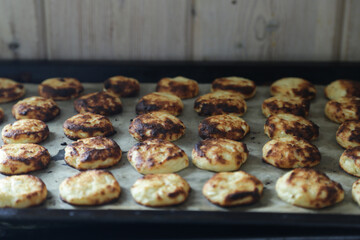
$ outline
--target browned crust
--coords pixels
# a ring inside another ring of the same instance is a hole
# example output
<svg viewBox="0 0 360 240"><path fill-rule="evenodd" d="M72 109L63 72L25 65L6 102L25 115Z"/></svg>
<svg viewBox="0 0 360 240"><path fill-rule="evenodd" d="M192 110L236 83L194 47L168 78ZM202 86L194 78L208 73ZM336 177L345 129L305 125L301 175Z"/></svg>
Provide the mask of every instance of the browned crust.
<svg viewBox="0 0 360 240"><path fill-rule="evenodd" d="M346 79L339 79L335 81L338 81L343 88L344 89L346 89L346 94L343 96L341 97L360 97L360 82L352 80ZM327 93L327 88L325 88L324 91L327 98L329 98L328 91Z"/></svg>
<svg viewBox="0 0 360 240"><path fill-rule="evenodd" d="M156 111L163 111L167 112L176 116L180 114L183 110L183 106L182 106L176 102L170 99L167 101L162 101L158 99L155 100L157 101L148 100L150 99L145 99L146 95L144 97L140 99L136 106L136 113L137 115L151 112Z"/></svg>
<svg viewBox="0 0 360 240"><path fill-rule="evenodd" d="M46 80L41 84L38 86L39 95L46 98L51 98L55 100L67 100L73 98L78 97L81 92L83 92L84 89L82 85L77 79L71 78L59 78L53 81L55 81L63 82L63 83L69 86L63 87L54 87L46 83L44 83Z"/></svg>
<svg viewBox="0 0 360 240"><path fill-rule="evenodd" d="M236 92L240 93L247 97L252 95L256 89L256 86L254 82L250 80L249 81L251 84L251 86L241 86L239 82L239 84L231 84L229 83L227 78L226 77L224 78L219 78L215 79L212 83L212 88L214 91L217 90L223 90L227 91Z"/></svg>
<svg viewBox="0 0 360 240"><path fill-rule="evenodd" d="M114 192L118 191L118 196L112 199L109 199L105 201L99 202L97 198L96 201L93 202L88 204L77 204L71 203L62 198L61 195L59 195L61 200L64 202L74 206L96 206L103 205L109 203L115 202L119 199L121 192L120 186L118 182L111 172L104 170L88 170L90 171L94 171L99 175L105 174L109 174L114 177L115 181L115 185L118 187L107 186L107 188L110 192ZM81 172L77 174L68 178L70 180L77 177L86 172ZM103 195L106 193L102 191L100 194ZM117 190L120 189L120 191Z"/></svg>
<svg viewBox="0 0 360 240"><path fill-rule="evenodd" d="M221 146L219 147L229 143L224 139L215 139L207 138L209 139L202 140L195 144L194 150L199 157L206 157L206 153L212 148L215 146ZM236 161L237 165L240 165L243 160L242 152L238 152L234 157ZM227 161L220 155L216 155L214 160L219 163L224 165ZM248 154L249 152L245 143L239 142L244 150L244 153Z"/></svg>
<svg viewBox="0 0 360 240"><path fill-rule="evenodd" d="M349 101L345 103L338 102L337 100L332 100L328 101L325 108L326 114L330 120L335 121L340 123L341 122L348 120L360 120L360 99L354 98L349 98ZM354 111L355 119L350 119L345 116L344 110L353 111Z"/></svg>
<svg viewBox="0 0 360 240"><path fill-rule="evenodd" d="M335 135L343 141L347 142L356 143L360 144L360 121L358 120L347 120L340 125ZM351 125L354 124L355 126L353 130L350 130L349 124L350 125ZM338 143L341 145L345 148L344 144L342 144ZM346 134L350 132L349 136L346 136L349 134Z"/></svg>
<svg viewBox="0 0 360 240"><path fill-rule="evenodd" d="M343 156L347 157L355 161L355 163L359 161L357 160L360 160L360 156L359 158L357 155L359 155L356 153L360 153L360 146L355 147L346 149L342 155ZM359 162L359 163L355 165L359 165L360 168L360 161Z"/></svg>
<svg viewBox="0 0 360 240"><path fill-rule="evenodd" d="M6 154L6 159L3 160L1 164L10 168L11 172L13 172L13 173L9 173L1 171L0 172L1 173L5 175L14 175L27 173L43 169L49 164L51 156L50 155L47 149L41 146L40 145L41 150L37 152L36 156L30 157L14 157L7 155ZM14 162L20 162L26 165L31 165L35 168L29 171L14 173L15 172L19 169L14 164ZM23 146L19 149L26 150Z"/></svg>
<svg viewBox="0 0 360 240"><path fill-rule="evenodd" d="M343 168L343 167L339 162L339 167L345 172L350 175L355 177L359 177L359 175L356 175L347 171L347 170Z"/></svg>
<svg viewBox="0 0 360 240"><path fill-rule="evenodd" d="M34 136L34 139L39 139L39 141L35 143L39 143L43 141L47 138L49 134L49 130L48 126L44 123L43 122L42 130L38 131L32 131L16 130L12 130L8 131L8 129L5 129L2 134L4 138L10 138L15 140L21 138L21 137L25 137L29 138L30 136Z"/></svg>
<svg viewBox="0 0 360 240"><path fill-rule="evenodd" d="M24 95L24 91L23 90L20 94L16 92L16 89L24 89L24 88L23 84L19 83L16 83L14 86L9 88L5 88L1 87L1 83L0 86L0 99L4 99L2 100L0 100L0 103L4 103L13 101L19 99Z"/></svg>
<svg viewBox="0 0 360 240"><path fill-rule="evenodd" d="M226 203L222 204L216 201L213 201L206 196L204 195L207 200L212 203L218 206L227 208L231 208L239 206L247 206L259 201L262 195L262 194L257 187L259 185L263 186L263 184L260 180L253 176L249 174L247 174L247 181L251 181L254 183L255 187L254 191L237 191L227 195L225 198L225 202ZM219 179L223 179L221 177L221 173L218 173L208 180L208 182ZM234 202L247 197L250 197L249 201L242 203L234 204Z"/></svg>
<svg viewBox="0 0 360 240"><path fill-rule="evenodd" d="M158 205L154 206L150 204L144 204L139 202L134 199L134 201L140 205L141 205L154 208L158 208L170 206L177 206L183 203L187 200L189 195L191 191L191 188L190 185L188 191L184 191L184 189L180 187L177 187L174 192L168 193L168 197L173 198L175 198L179 196L179 195L183 195L184 196L184 200L180 202L174 204L170 203L168 204ZM143 176L142 179L148 179L157 178L156 174L150 174ZM161 198L158 200L162 200ZM174 174L173 172L172 174Z"/></svg>
<svg viewBox="0 0 360 240"><path fill-rule="evenodd" d="M308 99L312 99L315 98L316 94L316 91L312 91L315 89L313 84L308 81L304 79L303 80L305 81L298 85L296 89L294 88L290 88L289 87L288 92L291 92L296 96ZM277 94L282 94L282 93L281 89L285 87L275 86L277 85L271 85L270 90L270 91L276 95Z"/></svg>
<svg viewBox="0 0 360 240"><path fill-rule="evenodd" d="M219 114L228 113L233 113L244 114L245 112L244 108L239 108L236 106L232 106L225 103L212 104L202 104L198 102L195 102L194 108L198 108L202 109L197 113L201 116L206 116Z"/></svg>
<svg viewBox="0 0 360 240"><path fill-rule="evenodd" d="M311 140L316 139L319 135L319 126L309 120L308 119L309 125L304 125L299 122L293 122L291 126L286 120L282 120L283 124L284 122L284 127L285 133L293 136L302 138L306 140ZM271 138L275 137L276 132L279 131L274 123L272 119L276 117L276 115L273 115L268 118L267 119L265 123L265 127L268 131L269 137Z"/></svg>
<svg viewBox="0 0 360 240"><path fill-rule="evenodd" d="M338 200L339 192L344 192L342 185L332 180L324 173L314 169L304 168L298 168L294 169L287 180L287 182L290 186L292 185L296 185L296 182L309 179L313 182L318 183L322 185L319 190L315 199L310 201L310 205L316 208L321 208L324 206L330 206L335 204ZM305 192L309 191L306 184L302 186L302 190ZM326 196L325 198L319 197L325 192ZM323 184L324 182L329 184Z"/></svg>
<svg viewBox="0 0 360 240"><path fill-rule="evenodd" d="M285 100L275 99L270 98L265 100L262 105L262 109L267 109L270 111L271 115L274 115L280 113L287 113L299 116L303 116L304 117L308 116L310 107L310 101L302 98L302 102L299 104L294 104ZM281 108L277 103L277 101L280 101L284 104Z"/></svg>
<svg viewBox="0 0 360 240"><path fill-rule="evenodd" d="M142 114L135 118L132 122L129 127L129 133L132 135L137 134L140 138L141 141L157 138L162 139L167 139L169 136L174 135L178 136L179 135L183 135L185 131L185 127L182 121L176 122L172 121L172 119L167 118L164 123L155 117L151 115L147 114ZM145 132L150 129L150 134Z"/></svg>
<svg viewBox="0 0 360 240"><path fill-rule="evenodd" d="M187 83L183 83L174 81L170 78L163 78L157 83L156 90L158 92L168 92L173 94L177 96L182 99L191 98L192 98L198 95L199 91L199 89L198 85L196 81L192 80Z"/></svg>
<svg viewBox="0 0 360 240"><path fill-rule="evenodd" d="M224 204L220 204L219 202L213 201L212 200L205 196L206 199L213 204L221 207L228 208L234 208L240 206L246 206L251 205L259 201L260 200L262 195L257 188L253 191L248 191L236 192L227 196L225 200L226 203ZM251 197L251 198L248 202L244 203L234 204L232 203L238 200L247 197Z"/></svg>
<svg viewBox="0 0 360 240"><path fill-rule="evenodd" d="M64 202L74 206L79 206L77 207L86 206L99 206L104 205L109 203L113 203L117 201L120 197L121 192L119 192L116 198L109 199L105 201L101 201L101 202L97 199L93 202L86 204L79 204L71 203L62 198L60 194L60 199ZM117 190L117 188L112 187L110 190L112 192L118 191ZM101 192L102 195L106 194L104 193L106 192Z"/></svg>
<svg viewBox="0 0 360 240"><path fill-rule="evenodd" d="M240 140L245 137L246 133L239 125L239 127L235 125L235 123L231 120L220 122L216 121L212 121L212 119L217 116L213 116L211 117L206 118L199 124L198 128L198 131L199 135L202 139L211 138L225 138L233 140ZM218 129L219 124L220 125L225 125L226 127L231 129L228 131L223 131ZM219 116L221 115L216 115Z"/></svg>
<svg viewBox="0 0 360 240"><path fill-rule="evenodd" d="M98 120L101 122L98 124L96 124L91 127L86 127L82 125L82 121L85 122L90 119L91 119L91 116L87 114L80 114L75 120L73 119L68 119L64 122L63 127L63 128L71 131L75 134L81 131L89 134L89 137L93 136L95 132L102 132L103 136L107 137L112 135L116 132L115 131L110 121L107 117L103 116L101 116ZM80 139L78 137L74 137L65 133L64 133L69 139L74 140L76 140Z"/></svg>
<svg viewBox="0 0 360 240"><path fill-rule="evenodd" d="M13 106L12 111L13 116L18 120L26 116L26 118L30 119L32 118L41 120L45 122L49 121L53 119L60 114L60 109L56 104L56 103L51 106L50 108L46 108L34 105L32 105L28 104L24 102L22 103L18 103ZM16 115L23 116L20 118Z"/></svg>
<svg viewBox="0 0 360 240"><path fill-rule="evenodd" d="M89 112L104 115L113 115L122 112L122 105L118 99L118 98L106 92L99 92L95 93L91 93L83 96L74 101L74 106L77 112L81 113L85 112Z"/></svg>
<svg viewBox="0 0 360 240"><path fill-rule="evenodd" d="M200 116L207 116L224 114L231 113L236 113L240 115L244 114L246 110L246 103L242 98L232 94L226 94L222 97L217 96L213 98L211 93L199 97L195 100L194 104L194 108Z"/></svg>
<svg viewBox="0 0 360 240"><path fill-rule="evenodd" d="M115 158L120 158L122 154L121 150L119 146L116 142L111 139L105 138L100 136L96 136L98 137L93 138L89 144L86 145L94 145L92 146L100 145L104 145L105 149L98 149L91 147L85 147L85 144L81 141L77 141L72 143L65 148L71 149L70 150L70 156L80 158L79 160L82 162L95 162L97 161L106 159L110 157ZM78 146L85 149L85 154L82 154L80 156L77 150ZM66 157L65 156L65 161L70 165L66 159ZM102 168L106 168L109 166L105 166L103 167L99 167Z"/></svg>
<svg viewBox="0 0 360 240"><path fill-rule="evenodd" d="M171 142L160 139L154 139L146 141L137 143L128 151L127 156L128 160L133 158L133 153L137 151L139 152L135 160L135 165L137 168L141 168L144 164L148 165L149 167L153 167L156 165L162 165L171 160L186 156L185 152L177 146ZM144 158L143 151L147 152L155 147L154 145L156 145L156 147L165 147L165 144L170 146L165 148L164 153L165 151L168 153L168 157L164 161L160 162L155 160L154 157L156 157L157 152L154 152L154 155L150 155L149 158ZM151 145L150 145L148 141L151 141ZM143 148L140 152L140 148Z"/></svg>
<svg viewBox="0 0 360 240"><path fill-rule="evenodd" d="M104 88L113 92L121 97L132 97L137 96L140 90L140 86L139 82L135 79L121 76L116 76L105 80L104 84Z"/></svg>
<svg viewBox="0 0 360 240"><path fill-rule="evenodd" d="M304 166L301 167L311 167L316 165L320 163L321 158L321 154L316 146L305 140L295 137L294 140L296 141L286 142L279 141L274 144L272 149L270 149L262 159L265 162L279 168L293 168L297 163L300 163ZM301 142L305 142L307 146L303 147L296 144ZM275 159L274 164L270 163L271 162L267 160L271 158ZM299 162L299 157L303 160Z"/></svg>

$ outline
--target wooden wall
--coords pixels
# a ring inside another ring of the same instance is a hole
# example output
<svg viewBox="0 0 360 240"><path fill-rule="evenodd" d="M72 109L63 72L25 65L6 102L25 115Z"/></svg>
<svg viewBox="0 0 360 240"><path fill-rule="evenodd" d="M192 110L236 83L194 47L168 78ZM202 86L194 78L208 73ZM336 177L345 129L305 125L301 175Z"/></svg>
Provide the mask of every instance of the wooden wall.
<svg viewBox="0 0 360 240"><path fill-rule="evenodd" d="M300 60L323 61L360 61L360 0L354 0L0 0L0 59L77 59L136 60L215 60L296 61Z"/></svg>

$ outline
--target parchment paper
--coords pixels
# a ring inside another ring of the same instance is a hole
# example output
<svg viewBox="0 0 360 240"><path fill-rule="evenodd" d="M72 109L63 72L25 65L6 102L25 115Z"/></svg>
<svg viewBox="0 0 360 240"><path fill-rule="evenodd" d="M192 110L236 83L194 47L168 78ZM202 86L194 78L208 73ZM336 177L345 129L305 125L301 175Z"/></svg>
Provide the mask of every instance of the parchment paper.
<svg viewBox="0 0 360 240"><path fill-rule="evenodd" d="M191 163L189 167L177 173L189 182L192 190L188 199L185 203L175 207L156 208L156 210L188 210L229 211L305 213L319 213L360 214L360 209L351 198L351 185L357 178L349 175L340 169L338 162L340 156L344 150L336 143L335 134L339 125L328 120L324 114L324 108L327 101L323 93L323 86L316 86L318 93L316 99L312 101L309 119L313 121L320 126L320 134L319 139L313 142L319 149L322 155L321 163L314 168L324 172L332 179L341 183L345 191L345 197L344 201L332 207L320 210L311 210L293 206L282 201L277 196L274 188L277 179L289 170L278 169L261 161L263 145L270 139L264 134L263 128L266 118L262 115L261 106L264 99L270 97L269 87L259 86L255 97L247 101L248 111L243 117L250 125L251 131L242 141L247 144L250 153L246 163L239 169L254 175L264 183L265 187L263 196L259 202L249 206L226 209L213 205L202 196L202 188L204 184L215 173L198 169ZM76 114L73 105L73 101L57 101L62 113L56 118L48 123L50 134L48 139L40 144L48 149L52 157L51 163L46 169L31 173L44 181L48 189L48 195L46 203L36 208L61 209L124 209L151 210L155 209L138 205L131 197L130 188L135 181L142 176L133 169L126 157L127 151L137 142L128 134L128 127L132 118L136 117L135 110L136 103L142 96L155 90L155 84L141 84L141 90L138 97L130 98L122 98L124 110L121 114L109 117L117 132L112 138L119 144L123 152L123 156L121 162L108 170L112 172L121 186L122 192L118 201L103 206L93 207L74 207L59 200L58 186L66 178L79 173L79 171L67 165L63 159L64 142L69 144L73 141L65 137L62 128L63 122L68 118ZM185 110L179 117L184 123L186 127L186 133L182 138L174 142L188 154L190 160L192 148L200 139L197 130L198 125L204 117L199 117L193 109L194 99L183 100ZM6 124L16 121L11 114L11 108L16 102L1 105L5 112L5 118L0 127L3 128ZM84 84L84 94L102 90L102 84ZM27 90L26 97L38 95L37 90L37 84L24 84ZM200 84L200 95L208 93L210 89L210 84Z"/></svg>

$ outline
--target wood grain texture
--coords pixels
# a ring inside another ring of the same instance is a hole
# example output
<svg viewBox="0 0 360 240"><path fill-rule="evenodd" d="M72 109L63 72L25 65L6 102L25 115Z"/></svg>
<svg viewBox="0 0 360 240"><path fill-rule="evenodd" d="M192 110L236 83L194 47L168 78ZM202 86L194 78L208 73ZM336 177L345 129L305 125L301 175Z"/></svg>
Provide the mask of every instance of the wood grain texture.
<svg viewBox="0 0 360 240"><path fill-rule="evenodd" d="M42 1L38 0L0 0L0 59L42 59L46 57L46 41L43 33L44 27L42 5Z"/></svg>
<svg viewBox="0 0 360 240"><path fill-rule="evenodd" d="M300 60L335 60L338 56L337 46L339 42L337 33L340 14L338 10L340 1L336 0L285 0L264 0L260 1L232 0L221 1L213 0L195 0L194 38L194 60L283 60L287 61Z"/></svg>
<svg viewBox="0 0 360 240"><path fill-rule="evenodd" d="M359 45L360 41L360 1L350 0L346 0L345 3L344 20L344 24L342 30L341 52L341 56L340 60L345 61L360 61L360 49Z"/></svg>
<svg viewBox="0 0 360 240"><path fill-rule="evenodd" d="M0 0L0 59L42 59L59 60L63 59L82 60L101 59L108 60L198 60L285 61L360 61L360 49L357 45L360 40L360 1L354 0L181 0L57 0Z"/></svg>
<svg viewBox="0 0 360 240"><path fill-rule="evenodd" d="M101 59L132 60L183 60L189 57L188 45L191 40L189 36L189 24L187 16L190 6L189 1L167 0L109 0L105 1L89 0L49 0L45 2L48 44L48 59Z"/></svg>

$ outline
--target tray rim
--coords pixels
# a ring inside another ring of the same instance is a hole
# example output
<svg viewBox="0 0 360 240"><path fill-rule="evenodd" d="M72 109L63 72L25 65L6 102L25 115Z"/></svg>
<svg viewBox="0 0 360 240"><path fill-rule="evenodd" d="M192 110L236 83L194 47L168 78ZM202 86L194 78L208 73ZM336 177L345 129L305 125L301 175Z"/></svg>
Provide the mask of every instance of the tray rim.
<svg viewBox="0 0 360 240"><path fill-rule="evenodd" d="M87 210L79 209L75 210L49 209L16 209L6 208L0 210L0 223L4 222L16 224L17 223L29 223L34 224L43 222L50 223L60 223L89 224L94 223L103 224L107 223L118 224L124 223L129 224L188 224L202 225L204 224L211 225L234 225L243 226L250 225L254 226L258 225L262 225L278 227L283 226L312 227L323 227L360 228L360 216L348 214L295 213L256 212L197 211L169 210Z"/></svg>

